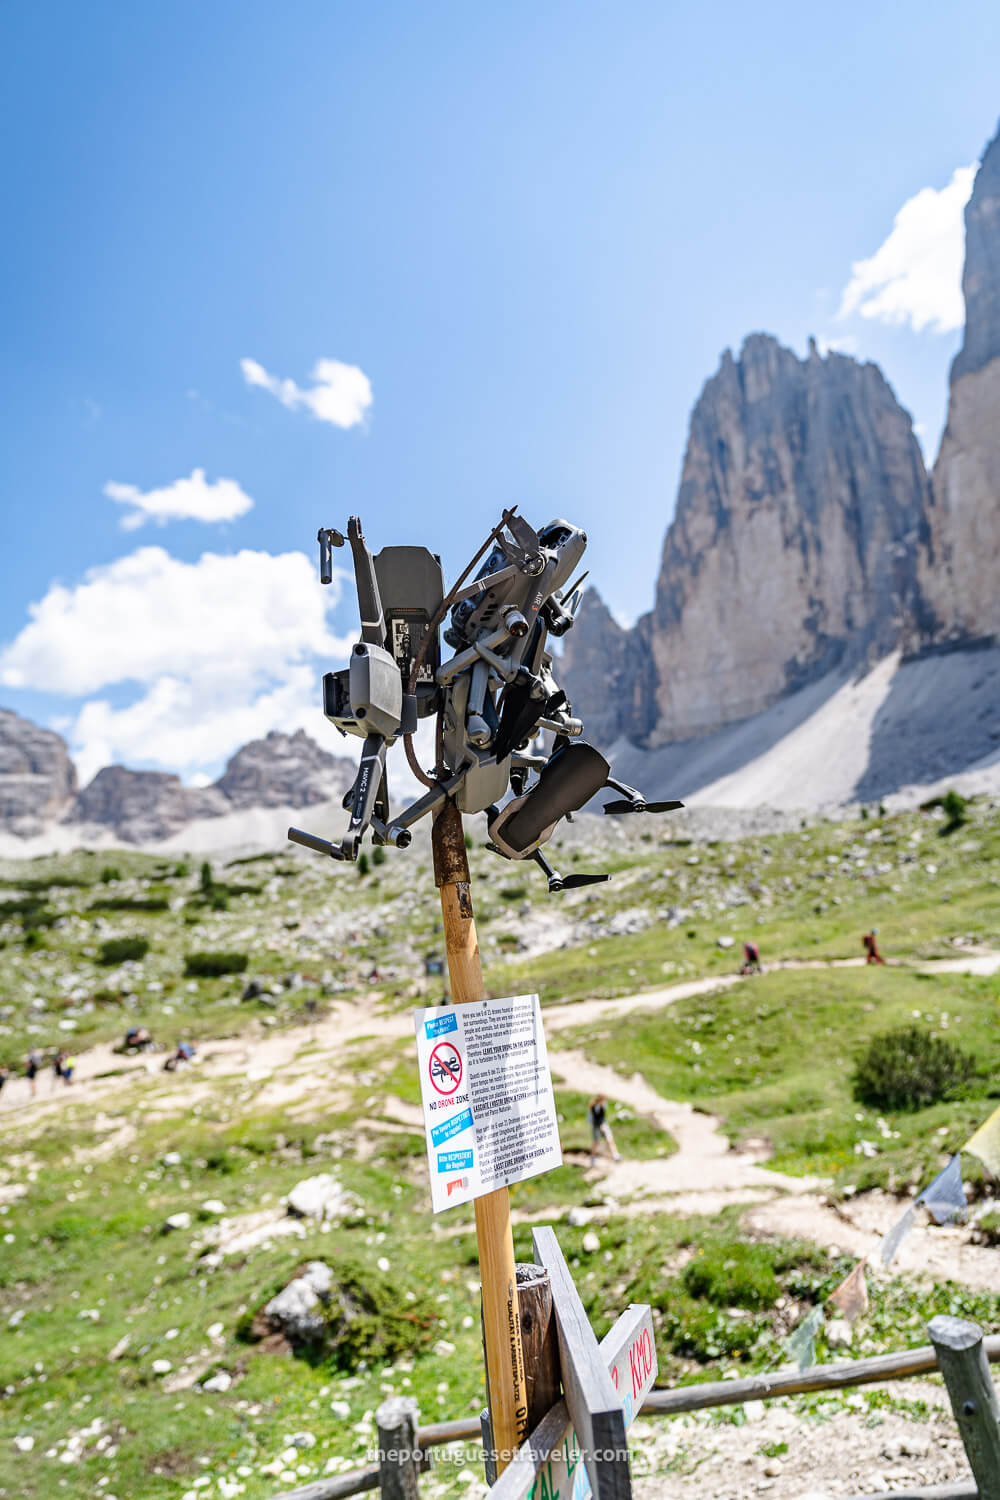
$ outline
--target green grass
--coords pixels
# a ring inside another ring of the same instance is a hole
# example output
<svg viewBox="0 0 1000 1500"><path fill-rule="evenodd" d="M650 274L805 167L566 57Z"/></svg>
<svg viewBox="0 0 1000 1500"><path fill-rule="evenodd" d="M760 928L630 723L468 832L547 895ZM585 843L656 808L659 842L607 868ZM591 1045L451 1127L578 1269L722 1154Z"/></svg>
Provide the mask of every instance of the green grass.
<svg viewBox="0 0 1000 1500"><path fill-rule="evenodd" d="M679 1002L659 1012L633 1012L620 1028L606 1022L564 1033L565 1045L582 1047L590 1057L629 1073L638 1070L665 1099L686 1099L722 1117L732 1141L764 1136L774 1150L773 1165L784 1172L833 1175L841 1185L904 1187L926 1178L990 1111L994 1095L1000 1095L1000 982L949 974L924 976L900 970L778 971L714 994ZM852 1095L852 1076L859 1053L872 1035L914 1018L918 1011L922 1025L941 1033L973 1055L978 1073L959 1099L892 1116L862 1106ZM877 1154L866 1156L860 1142L868 1141Z"/></svg>

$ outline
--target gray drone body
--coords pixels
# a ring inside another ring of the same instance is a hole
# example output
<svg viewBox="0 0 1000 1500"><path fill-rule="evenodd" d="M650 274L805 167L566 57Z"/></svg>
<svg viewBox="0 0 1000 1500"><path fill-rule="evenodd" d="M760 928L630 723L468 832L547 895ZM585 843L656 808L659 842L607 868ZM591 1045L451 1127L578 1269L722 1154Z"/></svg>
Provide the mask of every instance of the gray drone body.
<svg viewBox="0 0 1000 1500"><path fill-rule="evenodd" d="M362 629L347 668L324 676L324 712L338 730L364 738L357 779L344 801L352 816L340 845L289 828L290 839L340 860L356 860L364 833L370 828L376 842L406 847L412 824L451 797L463 813L487 812L491 849L509 859L533 858L545 870L551 891L608 879L604 876L575 875L562 879L539 852L560 819L582 806L604 786L615 788L624 799L605 805L613 813L669 810L680 802L647 803L637 791L615 780L603 755L580 740L583 727L555 680L547 639L570 630L580 601L582 578L570 584L588 543L585 533L564 520L553 521L536 533L514 510L507 510L479 555L494 543L474 580L445 591L440 559L423 547L388 547L372 558L356 517L349 520L347 536L353 555ZM390 814L385 766L387 749L403 736L412 769L428 787L427 793L394 817ZM438 762L430 775L417 765L411 740L420 718L437 716ZM343 547L346 538L334 529L319 530L321 581L332 580L332 547ZM543 731L554 737L550 754L532 754L529 747ZM455 655L441 662L440 627L449 615L443 638Z"/></svg>

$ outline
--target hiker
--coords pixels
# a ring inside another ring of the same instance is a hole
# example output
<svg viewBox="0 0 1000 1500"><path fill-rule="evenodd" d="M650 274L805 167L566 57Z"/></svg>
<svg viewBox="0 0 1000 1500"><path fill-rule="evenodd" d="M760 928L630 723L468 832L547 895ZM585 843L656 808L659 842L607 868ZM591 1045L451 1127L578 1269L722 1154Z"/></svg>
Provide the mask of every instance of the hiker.
<svg viewBox="0 0 1000 1500"><path fill-rule="evenodd" d="M61 1047L56 1053L52 1060L53 1076L53 1089L57 1088L59 1081L63 1078L64 1062L67 1054Z"/></svg>
<svg viewBox="0 0 1000 1500"><path fill-rule="evenodd" d="M76 1061L74 1057L64 1052L62 1064L62 1078L67 1086L71 1084Z"/></svg>
<svg viewBox="0 0 1000 1500"><path fill-rule="evenodd" d="M760 960L759 949L756 943L747 939L743 944L743 960L739 971L741 975L748 975L755 972L762 973Z"/></svg>
<svg viewBox="0 0 1000 1500"><path fill-rule="evenodd" d="M180 1063L192 1061L196 1050L194 1045L182 1039L178 1044L173 1054L167 1058L164 1064L164 1071L174 1071Z"/></svg>
<svg viewBox="0 0 1000 1500"><path fill-rule="evenodd" d="M596 1165L596 1150L602 1139L606 1142L615 1162L620 1162L622 1158L617 1150L611 1128L606 1118L606 1095L598 1094L591 1099L588 1105L588 1121L591 1133L590 1166Z"/></svg>
<svg viewBox="0 0 1000 1500"><path fill-rule="evenodd" d="M2 1093L3 1088L9 1077L10 1071L8 1066L0 1063L0 1093Z"/></svg>
<svg viewBox="0 0 1000 1500"><path fill-rule="evenodd" d="M879 964L884 965L885 961L878 950L877 941L878 928L872 928L870 932L864 934L862 940L866 955L866 964Z"/></svg>
<svg viewBox="0 0 1000 1500"><path fill-rule="evenodd" d="M26 1075L29 1082L31 1096L35 1097L37 1086L37 1075L41 1068L42 1064L41 1056L36 1049L32 1049L28 1055L26 1066Z"/></svg>
<svg viewBox="0 0 1000 1500"><path fill-rule="evenodd" d="M123 1048L126 1052L141 1051L152 1049L153 1041L150 1031L144 1026L131 1026L126 1033Z"/></svg>

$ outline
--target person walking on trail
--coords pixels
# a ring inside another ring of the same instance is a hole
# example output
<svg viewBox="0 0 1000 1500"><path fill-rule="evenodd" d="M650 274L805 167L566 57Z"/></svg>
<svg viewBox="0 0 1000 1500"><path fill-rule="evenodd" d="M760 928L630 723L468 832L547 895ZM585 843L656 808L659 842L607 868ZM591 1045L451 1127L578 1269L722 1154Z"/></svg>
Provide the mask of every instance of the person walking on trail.
<svg viewBox="0 0 1000 1500"><path fill-rule="evenodd" d="M59 1082L64 1076L64 1066L66 1055L65 1051L60 1048L56 1053L52 1061L53 1075L53 1090L57 1087Z"/></svg>
<svg viewBox="0 0 1000 1500"><path fill-rule="evenodd" d="M63 1052L62 1077L66 1085L71 1085L76 1058Z"/></svg>
<svg viewBox="0 0 1000 1500"><path fill-rule="evenodd" d="M29 1082L31 1096L35 1097L37 1086L37 1077L42 1065L42 1057L36 1049L32 1049L28 1054L26 1066L26 1076Z"/></svg>
<svg viewBox="0 0 1000 1500"><path fill-rule="evenodd" d="M8 1066L0 1063L0 1093L2 1093L5 1084L9 1077L10 1071Z"/></svg>
<svg viewBox="0 0 1000 1500"><path fill-rule="evenodd" d="M756 943L751 940L745 940L743 944L743 961L739 971L742 976L762 972L759 949Z"/></svg>
<svg viewBox="0 0 1000 1500"><path fill-rule="evenodd" d="M877 964L884 965L885 961L878 950L877 937L878 929L875 928L863 935L862 941L866 954L866 965Z"/></svg>
<svg viewBox="0 0 1000 1500"><path fill-rule="evenodd" d="M606 1095L598 1094L591 1099L588 1106L588 1121L591 1133L590 1166L596 1165L596 1151L602 1140L607 1144L615 1162L620 1162L622 1158L617 1149L611 1129L606 1117Z"/></svg>

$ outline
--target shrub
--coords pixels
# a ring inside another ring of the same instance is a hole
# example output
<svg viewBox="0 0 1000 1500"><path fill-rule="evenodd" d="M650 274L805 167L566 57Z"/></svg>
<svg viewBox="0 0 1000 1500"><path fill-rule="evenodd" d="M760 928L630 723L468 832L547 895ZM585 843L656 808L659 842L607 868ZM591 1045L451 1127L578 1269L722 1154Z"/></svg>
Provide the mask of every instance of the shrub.
<svg viewBox="0 0 1000 1500"><path fill-rule="evenodd" d="M947 835L964 825L968 817L968 804L966 799L954 789L949 789L942 798L941 805L946 817L946 823L942 826L941 833Z"/></svg>
<svg viewBox="0 0 1000 1500"><path fill-rule="evenodd" d="M937 1102L968 1080L973 1072L974 1060L950 1042L914 1025L906 1025L876 1036L859 1059L852 1081L854 1098L870 1106L890 1110L912 1110Z"/></svg>
<svg viewBox="0 0 1000 1500"><path fill-rule="evenodd" d="M142 960L149 951L150 943L144 936L138 936L110 939L101 943L98 955L98 962L103 965L114 965L130 960Z"/></svg>
<svg viewBox="0 0 1000 1500"><path fill-rule="evenodd" d="M383 865L387 858L384 846L380 845L374 845L372 852L372 863L375 865Z"/></svg>
<svg viewBox="0 0 1000 1500"><path fill-rule="evenodd" d="M212 891L214 884L213 874L211 865L209 861L205 861L201 864L199 881L201 890L205 895L209 895Z"/></svg>
<svg viewBox="0 0 1000 1500"><path fill-rule="evenodd" d="M357 865L359 878L363 878L369 874L370 866L369 858L367 852L362 851L358 858Z"/></svg>
<svg viewBox="0 0 1000 1500"><path fill-rule="evenodd" d="M180 861L175 867L173 873L176 878L183 878L188 876L190 872L188 864L184 861Z"/></svg>
<svg viewBox="0 0 1000 1500"><path fill-rule="evenodd" d="M95 911L130 911L161 912L169 909L169 901L163 897L112 897L100 897L90 903L88 910Z"/></svg>
<svg viewBox="0 0 1000 1500"><path fill-rule="evenodd" d="M756 1310L772 1307L780 1294L781 1288L775 1273L773 1256L768 1246L732 1241L716 1244L708 1243L684 1269L681 1280L690 1295L722 1307L738 1307Z"/></svg>
<svg viewBox="0 0 1000 1500"><path fill-rule="evenodd" d="M100 875L100 881L105 884L115 883L121 880L121 873L118 867L109 865L102 868Z"/></svg>
<svg viewBox="0 0 1000 1500"><path fill-rule="evenodd" d="M248 957L247 953L229 952L199 952L186 955L185 960L184 973L186 977L214 977L245 972L248 964Z"/></svg>
<svg viewBox="0 0 1000 1500"><path fill-rule="evenodd" d="M526 885L516 885L500 887L499 892L500 897L506 901L519 901L526 897L528 893L528 889Z"/></svg>

